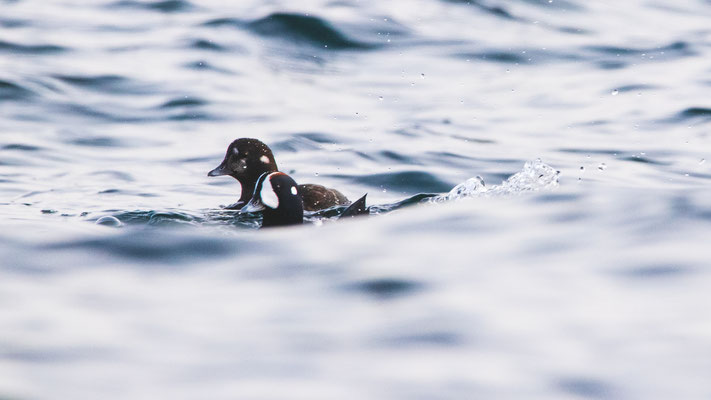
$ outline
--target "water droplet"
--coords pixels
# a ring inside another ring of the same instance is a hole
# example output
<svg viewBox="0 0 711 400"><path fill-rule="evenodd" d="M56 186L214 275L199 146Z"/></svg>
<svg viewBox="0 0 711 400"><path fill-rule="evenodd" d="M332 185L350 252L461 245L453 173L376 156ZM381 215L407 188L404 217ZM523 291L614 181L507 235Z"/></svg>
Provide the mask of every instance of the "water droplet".
<svg viewBox="0 0 711 400"><path fill-rule="evenodd" d="M703 157L699 162L699 165L703 165L706 161Z"/></svg>
<svg viewBox="0 0 711 400"><path fill-rule="evenodd" d="M378 97L380 101L383 101L384 97L383 99L383 96L380 96Z"/></svg>
<svg viewBox="0 0 711 400"><path fill-rule="evenodd" d="M618 89L614 89L611 93L611 95L615 96L618 95L619 91Z"/></svg>
<svg viewBox="0 0 711 400"><path fill-rule="evenodd" d="M421 73L421 78L424 79L425 78L425 74L423 73Z"/></svg>
<svg viewBox="0 0 711 400"><path fill-rule="evenodd" d="M315 176L319 176L319 173L317 172L314 173Z"/></svg>
<svg viewBox="0 0 711 400"><path fill-rule="evenodd" d="M598 166L598 168L600 171L604 171L607 167L605 163L600 163Z"/></svg>
<svg viewBox="0 0 711 400"><path fill-rule="evenodd" d="M580 166L580 171L583 171L584 173L585 167L584 166Z"/></svg>

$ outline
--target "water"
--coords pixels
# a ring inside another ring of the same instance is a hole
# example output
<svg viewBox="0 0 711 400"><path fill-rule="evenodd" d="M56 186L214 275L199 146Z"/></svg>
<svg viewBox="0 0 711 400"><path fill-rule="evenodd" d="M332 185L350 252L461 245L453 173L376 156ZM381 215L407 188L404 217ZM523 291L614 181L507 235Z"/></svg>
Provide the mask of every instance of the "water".
<svg viewBox="0 0 711 400"><path fill-rule="evenodd" d="M708 235L711 227L711 105L708 94L711 86L711 2L698 0L609 3L572 0L331 2L319 0L292 2L145 1L7 0L0 2L0 399L104 398L249 399L711 398L711 309ZM271 145L281 168L302 183L320 183L337 188L353 200L367 192L373 217L333 222L333 211L310 215L305 227L257 231L258 219L218 208L238 199L239 185L227 177L209 178L204 175L219 163L230 140L254 136Z"/></svg>

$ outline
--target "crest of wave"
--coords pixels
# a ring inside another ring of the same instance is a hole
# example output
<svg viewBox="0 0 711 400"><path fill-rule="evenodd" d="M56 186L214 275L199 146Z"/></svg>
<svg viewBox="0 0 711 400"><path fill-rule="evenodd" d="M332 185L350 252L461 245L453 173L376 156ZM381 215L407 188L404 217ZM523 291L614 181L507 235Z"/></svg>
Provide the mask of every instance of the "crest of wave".
<svg viewBox="0 0 711 400"><path fill-rule="evenodd" d="M456 201L468 198L480 196L512 195L527 192L552 189L558 186L558 180L560 172L538 159L534 161L526 162L522 170L508 178L499 185L494 185L490 187L486 186L482 178L478 176L470 179L454 187L449 193L435 196L429 199L430 202L437 202Z"/></svg>

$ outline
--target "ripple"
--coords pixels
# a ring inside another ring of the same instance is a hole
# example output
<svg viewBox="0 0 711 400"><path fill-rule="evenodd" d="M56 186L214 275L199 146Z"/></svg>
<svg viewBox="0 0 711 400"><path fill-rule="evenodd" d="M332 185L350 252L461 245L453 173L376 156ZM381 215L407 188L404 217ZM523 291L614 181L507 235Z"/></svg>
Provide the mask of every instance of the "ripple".
<svg viewBox="0 0 711 400"><path fill-rule="evenodd" d="M106 181L113 181L134 182L135 180L132 175L121 171L109 170L103 170L101 171L95 171L89 174L91 176L98 177L102 177Z"/></svg>
<svg viewBox="0 0 711 400"><path fill-rule="evenodd" d="M402 172L374 174L358 176L344 176L340 175L332 177L351 180L351 181L362 185L406 193L435 192L441 192L448 191L453 185L450 183L440 179L433 174L422 171L402 171Z"/></svg>
<svg viewBox="0 0 711 400"><path fill-rule="evenodd" d="M217 18L204 22L201 26L216 27L221 27L225 26L237 28L243 28L246 24L246 22L242 20L234 18Z"/></svg>
<svg viewBox="0 0 711 400"><path fill-rule="evenodd" d="M684 57L692 56L697 54L686 41L677 41L668 45L649 48L637 48L601 45L585 46L580 50L594 53L596 58L595 61L601 69L615 69L642 62L653 62L675 60Z"/></svg>
<svg viewBox="0 0 711 400"><path fill-rule="evenodd" d="M633 162L645 164L658 165L663 166L670 165L672 163L655 160L649 157L638 155L632 155L634 156L621 157L620 160Z"/></svg>
<svg viewBox="0 0 711 400"><path fill-rule="evenodd" d="M347 285L347 290L354 290L374 297L380 300L384 300L411 294L424 286L421 283L408 280L393 278L380 278L378 279L371 279Z"/></svg>
<svg viewBox="0 0 711 400"><path fill-rule="evenodd" d="M388 160L393 161L400 163L407 164L416 165L423 164L414 158L391 150L384 150L379 152L378 151L378 155Z"/></svg>
<svg viewBox="0 0 711 400"><path fill-rule="evenodd" d="M416 333L383 338L380 341L388 347L419 347L423 345L441 346L446 347L455 346L459 346L464 343L464 339L458 334L454 332L444 331L436 331L432 332Z"/></svg>
<svg viewBox="0 0 711 400"><path fill-rule="evenodd" d="M582 59L579 55L531 49L521 49L514 51L510 51L497 49L477 52L467 52L454 54L455 57L467 59L474 59L482 61L494 62L508 64L532 64L546 62L569 61L578 61Z"/></svg>
<svg viewBox="0 0 711 400"><path fill-rule="evenodd" d="M703 107L691 107L685 109L681 111L671 118L672 121L678 121L680 122L690 120L697 120L701 119L707 121L711 119L711 108Z"/></svg>
<svg viewBox="0 0 711 400"><path fill-rule="evenodd" d="M288 139L272 143L270 146L273 150L295 152L301 150L310 150L321 149L323 144L331 144L338 143L336 136L328 133L318 132L303 132L301 133L292 133L288 134Z"/></svg>
<svg viewBox="0 0 711 400"><path fill-rule="evenodd" d="M139 147L155 145L161 142L154 142L149 140L132 138L130 139L117 138L108 136L79 136L77 137L73 137L65 140L65 143L74 145L90 147L104 147L127 148ZM118 178L115 171L102 171L96 173L99 174L105 173L117 178Z"/></svg>
<svg viewBox="0 0 711 400"><path fill-rule="evenodd" d="M127 8L157 11L165 13L169 13L189 11L195 9L195 6L190 2L183 0L167 0L151 2L145 2L130 0L122 0L108 5L111 8Z"/></svg>
<svg viewBox="0 0 711 400"><path fill-rule="evenodd" d="M607 91L609 94L612 90L616 90L620 93L637 91L650 90L659 89L659 86L647 84L629 84L631 85L626 85L615 88Z"/></svg>
<svg viewBox="0 0 711 400"><path fill-rule="evenodd" d="M665 46L649 48L640 48L624 47L600 45L586 46L585 49L600 53L614 55L638 55L654 53L666 53L670 51L688 55L694 54L690 49L690 47L688 43L681 41L677 41Z"/></svg>
<svg viewBox="0 0 711 400"><path fill-rule="evenodd" d="M48 54L64 52L68 50L67 48L61 46L55 45L45 44L31 45L19 44L0 40L0 51L19 54Z"/></svg>
<svg viewBox="0 0 711 400"><path fill-rule="evenodd" d="M568 153L579 154L587 154L610 155L616 155L622 153L622 150L608 149L597 149L575 148L559 148L557 151Z"/></svg>
<svg viewBox="0 0 711 400"><path fill-rule="evenodd" d="M568 393L585 398L611 398L612 390L608 384L599 380L584 378L564 378L566 379L561 379L558 385L560 389Z"/></svg>
<svg viewBox="0 0 711 400"><path fill-rule="evenodd" d="M220 51L226 51L227 48L218 44L211 40L200 39L196 39L189 44L189 47L192 48L201 50Z"/></svg>
<svg viewBox="0 0 711 400"><path fill-rule="evenodd" d="M211 71L223 73L228 74L234 74L234 72L224 68L217 67L206 61L202 60L196 60L198 61L189 62L183 65L185 68L198 71Z"/></svg>
<svg viewBox="0 0 711 400"><path fill-rule="evenodd" d="M13 144L15 143L11 144L3 145L2 148L4 150L12 150L23 151L32 152L42 150L42 148L37 146L22 144Z"/></svg>
<svg viewBox="0 0 711 400"><path fill-rule="evenodd" d="M257 244L242 240L229 240L213 237L204 237L197 235L176 234L166 229L145 229L129 228L122 234L96 238L74 240L46 245L39 248L45 250L55 250L82 251L93 254L105 254L116 259L128 259L140 267L145 266L144 262L163 263L172 268L181 265L195 263L195 260L206 260L225 257L239 252L243 254L252 252L258 249Z"/></svg>
<svg viewBox="0 0 711 400"><path fill-rule="evenodd" d="M690 268L685 266L666 264L660 264L658 265L650 265L632 268L622 271L622 275L630 278L641 279L663 279L687 274L691 272Z"/></svg>
<svg viewBox="0 0 711 400"><path fill-rule="evenodd" d="M168 116L166 119L172 121L217 121L221 119L220 117L207 113L201 112L189 111L186 112Z"/></svg>
<svg viewBox="0 0 711 400"><path fill-rule="evenodd" d="M4 18L0 17L0 27L7 28L15 28L24 27L30 25L28 21L19 19L14 19Z"/></svg>
<svg viewBox="0 0 711 400"><path fill-rule="evenodd" d="M520 18L515 16L508 11L504 8L500 6L492 6L488 5L476 0L443 0L449 3L453 3L464 4L472 6L477 8L493 16L509 20L523 20Z"/></svg>
<svg viewBox="0 0 711 400"><path fill-rule="evenodd" d="M162 109L167 109L189 107L196 107L206 105L207 103L206 101L199 98L186 96L184 97L177 98L167 101L158 107Z"/></svg>
<svg viewBox="0 0 711 400"><path fill-rule="evenodd" d="M121 93L122 94L148 94L152 92L153 88L145 84L141 84L137 82L118 75L103 75L93 76L71 75L54 75L53 77L63 82L76 87L113 94Z"/></svg>
<svg viewBox="0 0 711 400"><path fill-rule="evenodd" d="M292 13L274 13L262 18L248 23L247 28L256 33L264 36L277 37L290 42L304 43L323 48L342 50L349 49L368 49L376 46L351 39L337 29L327 20L308 15Z"/></svg>

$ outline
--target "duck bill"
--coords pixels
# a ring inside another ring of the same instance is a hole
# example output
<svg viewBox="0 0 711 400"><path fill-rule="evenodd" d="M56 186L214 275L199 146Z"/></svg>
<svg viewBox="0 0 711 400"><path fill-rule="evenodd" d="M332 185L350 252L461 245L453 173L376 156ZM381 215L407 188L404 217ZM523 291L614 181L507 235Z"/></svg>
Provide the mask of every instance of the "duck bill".
<svg viewBox="0 0 711 400"><path fill-rule="evenodd" d="M264 210L265 209L265 205L256 197L252 197L252 198L245 206L240 209L240 213L252 213Z"/></svg>
<svg viewBox="0 0 711 400"><path fill-rule="evenodd" d="M226 163L224 160L219 166L209 172L208 172L207 176L211 177L227 175L230 173L227 170Z"/></svg>

